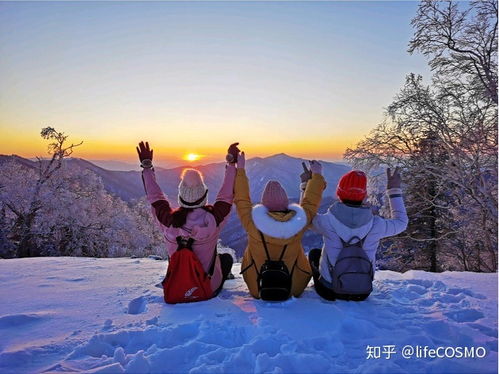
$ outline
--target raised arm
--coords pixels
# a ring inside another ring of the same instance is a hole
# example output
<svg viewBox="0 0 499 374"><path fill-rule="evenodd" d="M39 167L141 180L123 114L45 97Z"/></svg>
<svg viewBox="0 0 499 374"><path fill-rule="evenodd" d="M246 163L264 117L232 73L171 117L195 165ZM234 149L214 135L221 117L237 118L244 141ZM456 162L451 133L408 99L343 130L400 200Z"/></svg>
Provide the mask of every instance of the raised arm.
<svg viewBox="0 0 499 374"><path fill-rule="evenodd" d="M160 223L166 226L171 226L171 219L172 209L166 197L157 183L152 163L153 154L153 150L149 148L149 143L140 142L138 147L136 148L138 153L140 162L143 169L142 176L143 183L147 199L152 206L152 211Z"/></svg>
<svg viewBox="0 0 499 374"><path fill-rule="evenodd" d="M239 150L237 146L240 143L234 143L229 147L226 159L228 163L225 168L224 179L214 204L213 214L216 220L218 226L226 217L230 213L234 197L234 186L236 175L236 169L235 164L237 160L237 154Z"/></svg>
<svg viewBox="0 0 499 374"><path fill-rule="evenodd" d="M401 177L397 167L392 175L389 167L387 170L387 178L388 180L386 192L389 198L391 218L381 218L384 225L382 235L385 237L396 235L402 232L407 228L408 222L408 218L402 196L401 181Z"/></svg>
<svg viewBox="0 0 499 374"><path fill-rule="evenodd" d="M237 212L243 227L247 231L254 229L256 230L252 219L252 211L253 205L251 201L250 194L249 184L248 179L245 172L245 154L243 151L238 157L236 178L234 190L235 190L235 196L234 201L236 206Z"/></svg>
<svg viewBox="0 0 499 374"><path fill-rule="evenodd" d="M300 187L300 202L302 201L304 192L305 192L306 186L308 182L312 177L312 173L310 169L307 167L305 162L302 162L302 165L303 171L300 175L300 182L301 180Z"/></svg>
<svg viewBox="0 0 499 374"><path fill-rule="evenodd" d="M311 177L306 183L305 190L302 195L300 204L306 212L307 216L307 224L311 223L317 212L322 198L322 194L326 186L325 180L322 175L322 167L320 163L314 160L310 162L310 171ZM307 170L305 165L303 165L304 169Z"/></svg>

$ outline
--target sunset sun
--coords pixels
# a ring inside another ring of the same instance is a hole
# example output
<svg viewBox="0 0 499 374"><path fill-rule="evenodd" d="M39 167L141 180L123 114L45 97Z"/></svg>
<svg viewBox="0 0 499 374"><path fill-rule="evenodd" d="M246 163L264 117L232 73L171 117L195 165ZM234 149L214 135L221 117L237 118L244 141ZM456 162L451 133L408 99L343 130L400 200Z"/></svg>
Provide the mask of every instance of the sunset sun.
<svg viewBox="0 0 499 374"><path fill-rule="evenodd" d="M189 161L196 161L202 158L202 155L201 155L194 153L189 153L185 155L184 155L183 159Z"/></svg>

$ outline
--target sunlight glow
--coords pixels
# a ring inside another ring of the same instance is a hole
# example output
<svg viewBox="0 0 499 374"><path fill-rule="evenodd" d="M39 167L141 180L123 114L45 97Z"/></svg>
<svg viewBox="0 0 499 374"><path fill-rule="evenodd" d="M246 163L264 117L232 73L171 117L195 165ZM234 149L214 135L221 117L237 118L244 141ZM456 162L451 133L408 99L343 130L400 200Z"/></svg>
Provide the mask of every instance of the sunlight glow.
<svg viewBox="0 0 499 374"><path fill-rule="evenodd" d="M189 153L189 154L184 155L183 159L189 161L196 161L202 158L204 156L197 154L193 153Z"/></svg>

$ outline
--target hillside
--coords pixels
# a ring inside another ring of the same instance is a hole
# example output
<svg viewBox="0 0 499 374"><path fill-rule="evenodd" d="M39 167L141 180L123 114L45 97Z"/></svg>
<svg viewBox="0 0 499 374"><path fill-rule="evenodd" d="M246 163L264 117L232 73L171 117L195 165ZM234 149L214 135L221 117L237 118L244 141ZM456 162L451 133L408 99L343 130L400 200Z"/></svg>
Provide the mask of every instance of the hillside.
<svg viewBox="0 0 499 374"><path fill-rule="evenodd" d="M291 198L299 198L299 176L302 171L301 163L306 160L289 156L284 154L278 154L264 158L254 158L248 159L246 168L249 179L252 198L258 201L267 181L271 179L279 180L286 190ZM144 192L140 175L140 171L123 171L107 170L81 158L71 158L66 160L68 167L77 167L90 170L101 177L105 187L109 192L120 197L126 202L144 196ZM176 200L177 190L181 172L186 167L178 167L170 169L156 168L157 180L164 192ZM221 183L225 163L221 162L195 167L203 173L206 183L210 191L210 198L214 199ZM321 161L324 169L323 173L328 184L325 194L333 194L339 178L350 169L347 165ZM14 160L30 168L37 168L37 162L17 156L0 155L0 165L10 160Z"/></svg>
<svg viewBox="0 0 499 374"><path fill-rule="evenodd" d="M251 298L238 272L239 263L234 270L235 279L227 282L224 289L217 298L201 303L166 305L162 299L162 289L155 287L165 274L166 262L147 259L116 258L110 259L60 257L0 260L0 334L0 372L4 374L60 372L111 373L147 373L151 372L186 373L495 373L497 369L497 274L447 272L438 274L412 270L403 274L387 271L376 272L374 291L366 301L357 303L342 301L328 302L320 299L309 286L301 297L281 303L269 303ZM444 347L474 347L483 358L402 358L401 349L407 345L433 348ZM367 358L367 345L374 346L394 345L395 352L388 361L383 353L379 358Z"/></svg>

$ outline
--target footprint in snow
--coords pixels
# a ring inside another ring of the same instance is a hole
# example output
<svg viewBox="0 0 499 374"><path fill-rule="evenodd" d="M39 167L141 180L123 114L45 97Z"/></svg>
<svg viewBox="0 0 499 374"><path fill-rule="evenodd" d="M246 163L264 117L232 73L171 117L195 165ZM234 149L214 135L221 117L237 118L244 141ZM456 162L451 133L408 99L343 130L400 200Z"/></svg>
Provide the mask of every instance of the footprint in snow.
<svg viewBox="0 0 499 374"><path fill-rule="evenodd" d="M134 299L129 302L128 307L127 313L130 314L138 314L142 313L146 311L147 302L145 296L141 296Z"/></svg>
<svg viewBox="0 0 499 374"><path fill-rule="evenodd" d="M473 322L479 319L484 317L483 313L475 309L465 309L463 310L453 311L445 313L444 314L451 319L457 322Z"/></svg>
<svg viewBox="0 0 499 374"><path fill-rule="evenodd" d="M452 288L448 290L448 293L455 295L464 294L464 295L479 299L486 299L486 296L476 293L473 292L467 289L457 288Z"/></svg>
<svg viewBox="0 0 499 374"><path fill-rule="evenodd" d="M156 303L163 304L164 302L164 298L163 296L159 296L147 295L147 303Z"/></svg>
<svg viewBox="0 0 499 374"><path fill-rule="evenodd" d="M41 321L47 318L51 313L39 312L41 313L20 314L16 314L6 315L0 317L0 329L15 328L32 323Z"/></svg>
<svg viewBox="0 0 499 374"><path fill-rule="evenodd" d="M419 300L418 299L417 304L423 307L429 307L435 304L436 301L434 299L428 298L423 298Z"/></svg>
<svg viewBox="0 0 499 374"><path fill-rule="evenodd" d="M464 295L460 293L461 294L454 295L446 293L447 294L440 295L434 298L437 300L443 303L448 304L455 304L460 302L464 297Z"/></svg>
<svg viewBox="0 0 499 374"><path fill-rule="evenodd" d="M427 289L421 285L411 284L405 288L407 289L407 290L418 294L421 295L427 292Z"/></svg>
<svg viewBox="0 0 499 374"><path fill-rule="evenodd" d="M477 323L470 323L469 326L476 329L480 331L484 334L493 338L497 338L498 334L498 330L493 328L488 327Z"/></svg>
<svg viewBox="0 0 499 374"><path fill-rule="evenodd" d="M425 288L430 288L433 284L434 283L430 280L424 279L410 279L406 281L404 281L410 284L413 284L421 286Z"/></svg>
<svg viewBox="0 0 499 374"><path fill-rule="evenodd" d="M80 278L73 278L65 279L66 281L73 282L80 282L86 280L86 278L82 278L84 277Z"/></svg>

